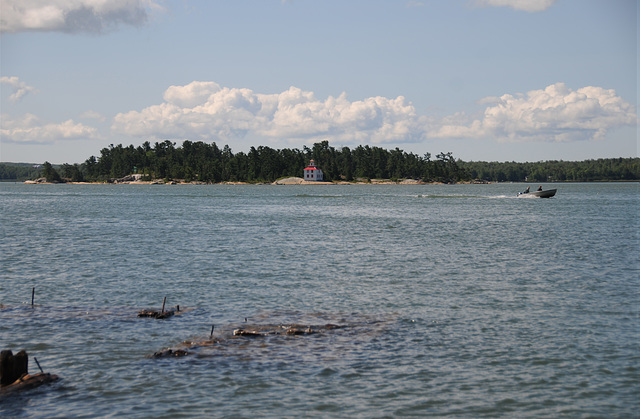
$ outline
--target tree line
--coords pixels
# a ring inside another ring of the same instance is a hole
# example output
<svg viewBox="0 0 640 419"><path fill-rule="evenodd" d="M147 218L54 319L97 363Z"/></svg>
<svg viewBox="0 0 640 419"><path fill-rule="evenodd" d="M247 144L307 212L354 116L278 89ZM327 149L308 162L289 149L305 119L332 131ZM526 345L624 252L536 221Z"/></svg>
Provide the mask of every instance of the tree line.
<svg viewBox="0 0 640 419"><path fill-rule="evenodd" d="M98 157L92 156L81 164L65 164L55 167L46 161L40 168L6 164L0 164L0 180L24 180L28 178L44 177L51 181L82 181L99 182L119 179L132 174L139 174L146 180L157 179L195 181L214 183L229 181L254 183L271 182L283 177L300 177L310 159L314 159L327 181L383 179L414 179L430 182L450 183L474 180L497 182L601 181L640 181L640 158L616 158L589 160L579 162L551 161L532 163L502 162L466 162L454 158L451 152L442 152L433 156L429 153L422 155L406 152L398 148L387 150L376 146L360 145L352 149L348 147L334 148L324 141L302 149L275 149L265 146L253 147L247 152L233 153L228 145L220 148L214 143L184 141L180 147L168 140L151 145L148 141L137 147L120 145L103 148Z"/></svg>
<svg viewBox="0 0 640 419"><path fill-rule="evenodd" d="M0 181L22 181L30 179L34 179L41 176L42 168L40 165L21 163L0 163Z"/></svg>
<svg viewBox="0 0 640 419"><path fill-rule="evenodd" d="M450 153L441 153L432 158L430 153L420 156L397 149L389 151L379 147L359 146L353 149L344 146L338 150L325 141L301 149L275 149L265 146L253 147L247 152L233 153L227 144L222 149L214 143L184 141L181 147L168 140L151 145L148 141L138 147L114 145L102 149L99 157L92 156L82 164L60 166L60 176L74 181L107 181L121 178L136 173L148 180L155 179L195 181L213 183L229 181L254 183L271 182L284 177L301 177L303 169L312 158L323 172L325 181L352 181L358 179L399 179L410 178L451 183L465 180L469 177ZM49 176L55 175L48 171Z"/></svg>
<svg viewBox="0 0 640 419"><path fill-rule="evenodd" d="M472 179L482 179L494 182L504 182L508 181L519 182L561 182L565 181L576 182L605 181L640 181L640 158L602 158L577 162L573 161L548 161L532 163L502 162L461 162L460 164L468 173Z"/></svg>

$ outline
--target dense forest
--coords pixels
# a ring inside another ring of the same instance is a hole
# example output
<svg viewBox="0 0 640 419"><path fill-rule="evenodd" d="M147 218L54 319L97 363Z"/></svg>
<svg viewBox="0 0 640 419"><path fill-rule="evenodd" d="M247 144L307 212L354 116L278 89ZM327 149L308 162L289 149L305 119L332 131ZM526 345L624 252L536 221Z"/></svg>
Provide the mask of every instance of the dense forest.
<svg viewBox="0 0 640 419"><path fill-rule="evenodd" d="M23 181L28 179L32 179L40 177L42 173L42 166L38 164L14 163L0 163L0 181Z"/></svg>
<svg viewBox="0 0 640 419"><path fill-rule="evenodd" d="M565 181L578 182L601 181L640 181L640 158L602 158L577 162L563 161L549 161L533 163L500 162L459 162L460 166L467 172L472 179L482 179L494 182L512 181L517 182L531 181L536 182L554 182Z"/></svg>
<svg viewBox="0 0 640 419"><path fill-rule="evenodd" d="M430 152L421 156L396 148L390 151L379 147L365 146L334 148L326 141L314 144L312 148L278 150L263 146L252 147L248 153L233 153L227 144L221 149L214 143L184 141L181 147L168 140L151 145L148 141L139 147L117 145L102 149L99 157L92 156L81 164L65 164L55 167L47 162L37 168L31 165L0 164L0 180L22 180L43 177L50 181L110 181L136 173L149 180L154 179L196 181L214 183L227 181L256 183L271 182L284 177L301 177L303 169L312 158L322 170L326 181L382 179L414 179L430 182L450 183L474 180L491 182L504 181L522 182L579 181L640 181L640 158L615 158L591 160L579 162L551 161L532 163L500 162L467 162L456 160L450 152L442 152L433 157Z"/></svg>

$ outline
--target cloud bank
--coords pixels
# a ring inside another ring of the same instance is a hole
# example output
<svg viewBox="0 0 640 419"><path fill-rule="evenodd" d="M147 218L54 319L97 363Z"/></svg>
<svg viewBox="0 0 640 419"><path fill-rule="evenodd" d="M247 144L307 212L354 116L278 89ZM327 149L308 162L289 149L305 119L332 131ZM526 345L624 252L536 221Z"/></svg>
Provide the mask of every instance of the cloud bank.
<svg viewBox="0 0 640 419"><path fill-rule="evenodd" d="M590 86L572 90L562 82L548 86L543 90L535 90L522 94L511 95L506 94L498 98L485 98L480 103L492 105L485 109L482 118L472 119L461 113L445 118L438 126L431 129L430 136L440 138L493 138L503 142L563 142L585 140L602 140L609 130L622 126L637 124L637 118L633 106L618 96L614 90Z"/></svg>
<svg viewBox="0 0 640 419"><path fill-rule="evenodd" d="M7 142L27 144L45 144L52 143L58 140L91 139L100 138L96 128L87 126L70 120L60 123L42 123L35 115L27 114L19 119L12 119L7 115L1 115L0 137L3 142Z"/></svg>
<svg viewBox="0 0 640 419"><path fill-rule="evenodd" d="M563 83L557 83L540 90L483 98L478 103L485 108L473 117L461 112L442 118L419 115L412 104L401 96L396 98L372 97L350 102L345 93L321 101L311 92L292 87L280 93L261 94L245 88L228 88L211 81L196 81L182 86L170 86L164 93L163 102L146 108L117 114L113 119L111 127L112 134L136 137L174 140L215 141L229 144L248 135L255 141L297 144L327 140L339 144L406 144L438 139L467 139L516 143L527 142L566 142L604 140L610 130L638 123L634 107L617 95L614 90L591 86L572 90ZM103 138L95 127L70 120L59 123L44 123L31 113L14 119L3 114L0 135L5 142L39 144L62 140ZM1 82L14 86L16 90L12 95L16 100L32 89L14 77L3 77ZM81 115L87 122L104 120L100 114L89 111Z"/></svg>
<svg viewBox="0 0 640 419"><path fill-rule="evenodd" d="M2 76L0 79L0 84L6 84L12 86L14 91L9 97L10 101L17 102L29 93L34 93L38 91L32 86L29 86L25 83L20 81L18 77L13 76L13 77Z"/></svg>
<svg viewBox="0 0 640 419"><path fill-rule="evenodd" d="M196 81L183 86L171 86L164 92L164 102L141 110L115 115L112 131L140 137L149 136L164 139L228 140L250 134L269 139L307 142L327 139L343 143L367 141L372 143L415 142L425 138L424 124L416 114L414 107L401 96L394 99L379 97L368 98L361 101L349 101L344 93L337 97L329 97L324 101L316 98L313 93L294 87L278 94L260 94L244 88L230 88L222 87L216 83Z"/></svg>
<svg viewBox="0 0 640 419"><path fill-rule="evenodd" d="M476 0L475 3L481 6L509 7L515 10L518 10L530 12L540 12L546 10L552 6L557 0Z"/></svg>
<svg viewBox="0 0 640 419"><path fill-rule="evenodd" d="M195 81L186 85L169 87L164 93L164 102L141 110L116 114L112 126L112 132L138 137L178 140L182 139L229 142L247 135L274 141L301 142L309 143L324 140L345 144L361 143L392 144L419 142L431 139L487 139L505 142L560 142L604 139L609 130L622 126L636 124L635 108L618 96L614 90L588 86L574 91L562 83L553 84L541 90L482 99L479 103L486 106L480 117L473 118L464 113L458 113L439 119L418 115L414 107L401 96L394 99L373 97L358 101L349 101L345 93L319 101L313 93L294 87L278 94L259 94L249 89L222 87L214 82Z"/></svg>
<svg viewBox="0 0 640 419"><path fill-rule="evenodd" d="M150 9L161 7L152 0L1 0L0 5L0 32L44 31L77 32L88 32L99 33L112 28L121 24L139 26L147 21Z"/></svg>

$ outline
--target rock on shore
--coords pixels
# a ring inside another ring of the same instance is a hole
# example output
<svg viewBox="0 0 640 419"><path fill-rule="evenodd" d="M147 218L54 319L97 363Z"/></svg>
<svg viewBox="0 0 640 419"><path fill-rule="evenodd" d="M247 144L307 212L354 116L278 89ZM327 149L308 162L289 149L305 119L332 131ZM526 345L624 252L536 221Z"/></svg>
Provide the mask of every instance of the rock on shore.
<svg viewBox="0 0 640 419"><path fill-rule="evenodd" d="M313 181L307 181L302 178L298 177L287 177L289 178L279 179L272 183L275 185L324 185L333 184L333 182Z"/></svg>

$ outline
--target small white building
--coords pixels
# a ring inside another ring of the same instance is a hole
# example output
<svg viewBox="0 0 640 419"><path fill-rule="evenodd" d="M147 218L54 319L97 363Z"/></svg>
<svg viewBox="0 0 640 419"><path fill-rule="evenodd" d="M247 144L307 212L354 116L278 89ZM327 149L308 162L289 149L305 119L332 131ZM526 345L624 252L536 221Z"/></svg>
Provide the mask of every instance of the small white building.
<svg viewBox="0 0 640 419"><path fill-rule="evenodd" d="M316 167L315 162L314 160L310 160L309 166L304 169L304 173L303 177L305 181L322 181L323 179L323 173L320 169Z"/></svg>

